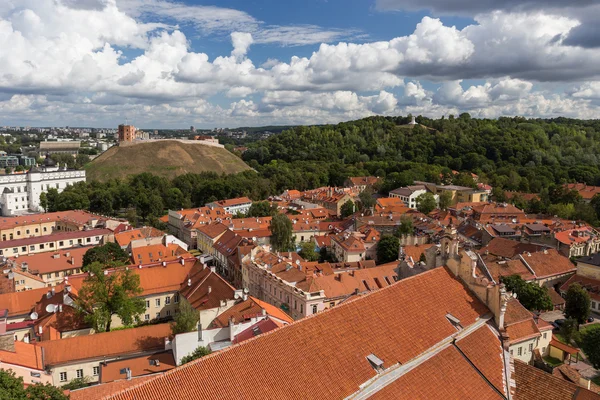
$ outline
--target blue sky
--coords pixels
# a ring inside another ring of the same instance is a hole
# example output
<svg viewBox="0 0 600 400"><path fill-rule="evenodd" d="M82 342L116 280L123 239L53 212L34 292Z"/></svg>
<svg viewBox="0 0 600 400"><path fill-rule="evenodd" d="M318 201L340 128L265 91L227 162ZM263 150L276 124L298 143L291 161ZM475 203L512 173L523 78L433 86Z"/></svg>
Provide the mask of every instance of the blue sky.
<svg viewBox="0 0 600 400"><path fill-rule="evenodd" d="M468 112L477 117L515 116L595 118L600 97L600 83L597 65L600 60L600 35L595 22L600 16L600 5L584 2L567 3L556 0L376 0L243 1L229 0L212 3L195 0L20 0L0 3L0 125L65 126L114 126L127 119L140 127L214 127L250 125L332 123L374 115L426 115L433 117Z"/></svg>

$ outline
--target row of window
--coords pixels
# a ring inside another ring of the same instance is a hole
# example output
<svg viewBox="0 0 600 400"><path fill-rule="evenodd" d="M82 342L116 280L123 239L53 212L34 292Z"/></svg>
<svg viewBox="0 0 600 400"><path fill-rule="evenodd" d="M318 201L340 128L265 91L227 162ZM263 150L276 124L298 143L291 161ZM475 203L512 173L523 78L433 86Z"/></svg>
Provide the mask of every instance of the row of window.
<svg viewBox="0 0 600 400"><path fill-rule="evenodd" d="M65 271L65 275L73 274L77 273L77 274L81 272L81 268L78 268L74 269ZM55 278L59 278L60 276L60 272L55 272L54 275ZM52 273L48 273L46 276L47 279L52 279Z"/></svg>
<svg viewBox="0 0 600 400"><path fill-rule="evenodd" d="M150 319L150 314L145 314L144 319L145 321L149 321ZM166 310L165 315L167 317L171 316L171 310ZM161 312L157 312L155 318L157 319L161 318ZM174 312L177 313L177 310Z"/></svg>
<svg viewBox="0 0 600 400"><path fill-rule="evenodd" d="M7 238L6 234L3 234L2 236L2 240L6 242ZM25 234L26 235L30 235L31 233L30 229L26 229ZM13 234L11 232L9 235L9 240L13 240L14 238ZM16 231L16 235L19 236L21 235L21 231ZM35 228L34 232L37 233L39 233L39 228ZM47 232L47 227L43 227L43 232Z"/></svg>
<svg viewBox="0 0 600 400"><path fill-rule="evenodd" d="M173 300L176 305L179 301L179 294L177 293L173 296ZM167 305L171 304L171 298L170 296L166 296L165 299L165 305ZM160 298L156 298L155 301L155 305L156 307L160 307L161 305L161 300ZM146 300L146 308L150 308L150 300Z"/></svg>
<svg viewBox="0 0 600 400"><path fill-rule="evenodd" d="M65 372L60 372L59 377L60 382L67 382L68 380L68 374L65 370ZM77 369L75 378L81 379L85 378L84 377L83 369ZM97 376L99 375L100 367L98 366L94 366L93 369L93 376Z"/></svg>
<svg viewBox="0 0 600 400"><path fill-rule="evenodd" d="M12 253L15 254L19 253L19 249L19 247L12 248ZM86 244L92 243L92 239L93 238L89 237L84 240ZM30 251L36 251L36 245L30 245L29 248ZM47 244L39 244L39 250L44 250L46 245ZM81 245L81 244L85 243L83 239L77 239L77 244ZM54 248L55 246L53 242L48 243L48 248ZM27 252L27 247L22 245L21 252ZM60 247L64 247L65 245L64 241L60 241L58 245ZM74 240L69 240L69 246L74 246ZM99 236L95 237L95 242L99 242L100 238ZM4 250L0 249L0 255L3 255Z"/></svg>

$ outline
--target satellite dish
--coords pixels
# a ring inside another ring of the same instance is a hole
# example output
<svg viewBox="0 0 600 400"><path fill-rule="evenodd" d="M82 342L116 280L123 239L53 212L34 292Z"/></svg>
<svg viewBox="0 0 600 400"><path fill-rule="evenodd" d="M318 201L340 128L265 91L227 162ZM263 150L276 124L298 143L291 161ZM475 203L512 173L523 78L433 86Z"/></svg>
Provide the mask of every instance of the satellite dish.
<svg viewBox="0 0 600 400"><path fill-rule="evenodd" d="M52 313L56 312L57 308L57 306L53 304L48 304L45 309L46 311L47 312Z"/></svg>
<svg viewBox="0 0 600 400"><path fill-rule="evenodd" d="M36 312L32 312L30 315L30 319L32 320L36 320L38 318L38 314Z"/></svg>

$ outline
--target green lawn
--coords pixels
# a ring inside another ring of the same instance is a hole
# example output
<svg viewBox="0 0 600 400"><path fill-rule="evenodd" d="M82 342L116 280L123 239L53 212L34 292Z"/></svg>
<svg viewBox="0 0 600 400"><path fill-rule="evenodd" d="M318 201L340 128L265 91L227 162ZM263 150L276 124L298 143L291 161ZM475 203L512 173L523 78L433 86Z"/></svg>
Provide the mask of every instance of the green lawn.
<svg viewBox="0 0 600 400"><path fill-rule="evenodd" d="M549 356L545 356L547 357L543 357L543 359L546 363L552 367L556 367L563 364L563 362L559 359Z"/></svg>

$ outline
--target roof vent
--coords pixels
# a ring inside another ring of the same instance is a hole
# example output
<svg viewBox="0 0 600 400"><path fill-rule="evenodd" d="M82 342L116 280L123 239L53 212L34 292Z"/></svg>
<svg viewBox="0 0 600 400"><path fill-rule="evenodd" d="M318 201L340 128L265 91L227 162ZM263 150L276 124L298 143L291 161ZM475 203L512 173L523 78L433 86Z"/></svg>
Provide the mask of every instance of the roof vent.
<svg viewBox="0 0 600 400"><path fill-rule="evenodd" d="M151 366L155 366L158 367L160 366L160 361L157 359L152 359L148 361Z"/></svg>
<svg viewBox="0 0 600 400"><path fill-rule="evenodd" d="M191 286L191 280L192 279L188 278L187 285L188 287Z"/></svg>
<svg viewBox="0 0 600 400"><path fill-rule="evenodd" d="M369 362L374 369L379 373L383 371L384 367L383 366L384 362L375 355L371 353L366 357Z"/></svg>
<svg viewBox="0 0 600 400"><path fill-rule="evenodd" d="M445 316L448 320L454 327L458 329L462 329L462 327L460 323L460 320L451 314L449 313L448 312Z"/></svg>

